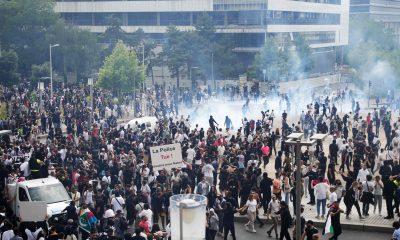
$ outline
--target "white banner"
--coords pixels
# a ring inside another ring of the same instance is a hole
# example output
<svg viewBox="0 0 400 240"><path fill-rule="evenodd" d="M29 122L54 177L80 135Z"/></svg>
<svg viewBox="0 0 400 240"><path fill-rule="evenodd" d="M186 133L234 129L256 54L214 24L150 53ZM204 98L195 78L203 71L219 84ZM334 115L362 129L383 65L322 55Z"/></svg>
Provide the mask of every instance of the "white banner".
<svg viewBox="0 0 400 240"><path fill-rule="evenodd" d="M151 158L152 160L153 170L156 171L164 169L164 168L169 171L173 168L178 168L182 167L182 161L183 163L182 156L181 145L178 143L174 144L173 144L151 147L150 148Z"/></svg>

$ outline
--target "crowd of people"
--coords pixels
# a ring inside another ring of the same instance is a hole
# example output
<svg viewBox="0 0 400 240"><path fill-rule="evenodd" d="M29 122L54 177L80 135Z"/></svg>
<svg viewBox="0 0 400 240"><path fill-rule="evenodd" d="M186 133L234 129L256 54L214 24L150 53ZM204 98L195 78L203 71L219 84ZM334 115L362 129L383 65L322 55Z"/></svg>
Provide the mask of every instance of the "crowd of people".
<svg viewBox="0 0 400 240"><path fill-rule="evenodd" d="M206 240L214 240L218 234L224 239L235 238L235 215L246 215L248 220L244 227L247 231L256 233L255 224L262 226L267 223L259 217L263 215L273 223L264 234L271 238L273 232L277 239L291 239L296 236L289 230L296 224L301 224L302 239L321 239L323 233L315 227L314 221L329 217L334 230L333 240L338 238L342 232L340 221L341 212L348 218L355 207L360 221L369 217L371 205L374 212L387 219L392 219L399 213L400 199L400 119L396 119L391 111L382 104L370 112L361 109L360 105L347 90L340 94L341 101L353 102L351 112L342 113L335 107L336 99L314 95L299 117L290 113L290 97L284 94L281 101L286 101L286 109L265 109L255 119L243 118L242 125L236 129L232 128L230 117L224 116L225 122L220 125L213 116L209 116L209 126L199 126L192 123L189 117L179 115L179 104L196 103L195 98L202 100L204 93L176 95L174 90L157 86L153 89L136 95L136 99L129 95L116 97L111 92L95 88L93 96L93 110L91 106L88 87L66 86L55 89L53 97L48 89L39 95L28 83L9 88L3 88L1 101L7 104L8 118L0 122L1 129L12 129L11 135L2 137L0 144L0 189L2 193L0 202L1 240L78 239L126 239L130 240L169 239L170 233L169 198L175 194L200 194L207 197ZM48 177L57 178L67 190L71 198L70 205L64 210L65 215L52 222L48 228L32 223L22 228L8 203L7 183L17 182ZM150 147L180 142L184 161L181 167L168 170L153 171ZM314 146L301 149L300 157L295 155L295 149L285 143L286 137L292 132L304 132L307 138L316 132L328 134L327 143L320 141ZM145 124L135 124L126 127L118 124L118 119L131 117L131 111L136 115L145 113L156 116L158 120L154 129L148 129ZM308 205L315 206L316 219L293 219L297 198L308 200ZM297 156L302 161L301 196L296 196L295 160ZM251 109L250 96L259 98L259 94L255 89L253 95L242 96L246 101L247 111ZM82 226L82 213L90 217L89 225ZM395 239L399 239L399 223L395 222ZM386 210L381 207L384 199L386 204ZM147 103L140 103L144 97ZM340 209L343 201L345 209Z"/></svg>

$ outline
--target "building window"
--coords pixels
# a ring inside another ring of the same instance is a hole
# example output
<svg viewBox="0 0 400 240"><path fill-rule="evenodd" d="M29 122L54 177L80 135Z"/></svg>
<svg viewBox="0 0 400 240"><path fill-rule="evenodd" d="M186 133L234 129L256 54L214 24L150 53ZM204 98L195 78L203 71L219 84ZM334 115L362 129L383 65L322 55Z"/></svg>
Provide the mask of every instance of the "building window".
<svg viewBox="0 0 400 240"><path fill-rule="evenodd" d="M128 13L128 25L133 26L153 26L157 25L157 13Z"/></svg>
<svg viewBox="0 0 400 240"><path fill-rule="evenodd" d="M92 25L92 14L90 13L63 13L62 15L66 22L75 25Z"/></svg>
<svg viewBox="0 0 400 240"><path fill-rule="evenodd" d="M110 22L114 20L115 20L119 21L122 26L123 21L122 20L122 13L96 13L94 14L95 18L95 25L98 26L103 26L110 25Z"/></svg>
<svg viewBox="0 0 400 240"><path fill-rule="evenodd" d="M359 13L368 13L369 11L369 6L350 6L350 12Z"/></svg>
<svg viewBox="0 0 400 240"><path fill-rule="evenodd" d="M163 26L173 25L180 26L186 26L190 25L190 13L180 12L163 12L165 13L160 13L160 25Z"/></svg>
<svg viewBox="0 0 400 240"><path fill-rule="evenodd" d="M276 24L289 25L287 24L294 25L340 25L340 14L327 14L323 13L301 12L275 11L268 11L266 15L265 14L265 19L264 24Z"/></svg>

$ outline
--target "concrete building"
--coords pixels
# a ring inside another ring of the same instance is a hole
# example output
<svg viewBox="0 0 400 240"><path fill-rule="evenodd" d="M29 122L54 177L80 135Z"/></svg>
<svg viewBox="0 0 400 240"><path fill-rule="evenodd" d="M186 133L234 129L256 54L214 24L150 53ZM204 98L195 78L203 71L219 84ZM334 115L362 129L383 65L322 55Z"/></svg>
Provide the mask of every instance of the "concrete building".
<svg viewBox="0 0 400 240"><path fill-rule="evenodd" d="M396 36L397 43L400 43L400 0L350 0L350 15L368 15L372 19L376 21L384 23L387 28L391 28Z"/></svg>
<svg viewBox="0 0 400 240"><path fill-rule="evenodd" d="M348 45L349 15L349 0L320 0L302 1L280 0L140 0L110 1L94 0L90 1L70 0L56 2L55 10L68 22L96 33L104 32L107 27L107 19L112 15L120 19L126 32L133 32L140 28L156 39L162 40L168 26L175 25L182 30L192 30L199 15L206 13L213 18L218 34L229 34L235 41L235 51L247 56L252 55L262 47L267 36L271 35L276 36L283 41L290 41L299 33L310 43L316 63L315 72L333 72L337 52L344 45Z"/></svg>

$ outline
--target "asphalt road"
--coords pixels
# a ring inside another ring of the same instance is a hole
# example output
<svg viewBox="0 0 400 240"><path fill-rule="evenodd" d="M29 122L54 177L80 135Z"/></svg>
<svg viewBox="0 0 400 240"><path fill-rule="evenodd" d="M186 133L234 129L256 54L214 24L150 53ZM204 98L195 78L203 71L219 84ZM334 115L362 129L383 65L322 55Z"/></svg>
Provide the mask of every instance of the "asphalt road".
<svg viewBox="0 0 400 240"><path fill-rule="evenodd" d="M391 240L391 234L386 233L372 232L358 231L348 230L344 230L342 234L340 235L339 239L342 240ZM268 238L266 232L270 225L267 225L260 229L261 228L256 227L257 233L252 233L245 231L243 223L235 223L235 227L236 235L237 240L275 240L274 233L272 234L273 238ZM217 237L218 240L223 239L222 237ZM229 235L228 240L232 239ZM322 231L320 228L319 230L321 233ZM321 238L324 239L326 238Z"/></svg>

